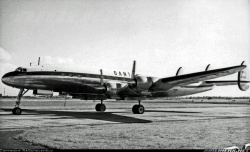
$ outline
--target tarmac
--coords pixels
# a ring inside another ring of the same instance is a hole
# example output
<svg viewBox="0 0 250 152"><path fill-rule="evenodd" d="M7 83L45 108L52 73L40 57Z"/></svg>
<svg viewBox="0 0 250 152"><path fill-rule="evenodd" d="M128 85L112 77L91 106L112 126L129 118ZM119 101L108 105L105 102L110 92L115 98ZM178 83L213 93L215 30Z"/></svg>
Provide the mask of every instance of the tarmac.
<svg viewBox="0 0 250 152"><path fill-rule="evenodd" d="M248 101L239 103L236 102L238 101L230 102L203 101L176 101L172 100L168 101L162 100L155 100L142 102L146 109L144 114L133 114L131 109L134 104L137 104L136 101L130 102L126 101L122 102L123 101L116 102L110 101L104 102L108 109L104 112L96 112L94 109L95 104L99 102L74 100L71 102L67 102L66 106L62 106L63 100L49 101L51 100L41 101L44 99L36 100L36 104L29 104L30 100L23 100L23 113L20 115L13 115L11 111L12 110L11 106L13 103L12 99L10 102L2 99L0 107L0 149L38 149L55 148L48 145L41 145L34 143L27 142L23 140L19 140L18 135L30 129L48 127L69 127L86 125L84 126L122 124L135 124L140 123L143 130L143 126L162 124L171 122L173 125L177 122L183 122L188 124L202 120L207 120L212 124L219 121L232 122L244 121L244 124L239 125L239 130L243 130L243 139L240 141L245 143L238 143L232 142L232 144L239 144L235 146L240 146L248 142L250 143L250 131L249 127L250 121L250 105ZM171 149L174 147L168 147Z"/></svg>

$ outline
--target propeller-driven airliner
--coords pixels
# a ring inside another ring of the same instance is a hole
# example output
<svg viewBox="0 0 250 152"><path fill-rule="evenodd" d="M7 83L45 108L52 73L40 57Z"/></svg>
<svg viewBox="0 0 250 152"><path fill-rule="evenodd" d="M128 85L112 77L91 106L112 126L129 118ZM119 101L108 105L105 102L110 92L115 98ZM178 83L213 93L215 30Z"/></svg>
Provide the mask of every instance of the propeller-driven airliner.
<svg viewBox="0 0 250 152"><path fill-rule="evenodd" d="M166 97L185 96L212 90L214 86L238 85L240 90L245 91L249 88L248 84L250 81L247 80L246 65L244 65L244 60L240 65L217 69L209 70L210 64L206 67L204 71L187 74L182 74L182 66L178 69L175 76L162 78L147 76L136 74L136 61L133 61L132 72L113 71L107 72L101 69L95 73L83 72L74 72L55 70L57 69L49 70L45 70L42 66L36 69L21 67L19 67L14 71L5 74L2 78L2 82L7 85L16 88L20 90L17 96L17 101L15 106L11 112L15 115L19 115L23 112L20 107L21 99L28 90L33 90L33 95L53 95L53 92L65 93L75 98L90 100L101 100L95 107L96 111L105 112L106 107L103 101L107 99L126 100L138 100L138 103L132 107L132 112L135 114L143 114L145 110L144 106L141 104L141 100L161 98ZM209 80L233 74L238 72L238 80L214 81L207 81Z"/></svg>

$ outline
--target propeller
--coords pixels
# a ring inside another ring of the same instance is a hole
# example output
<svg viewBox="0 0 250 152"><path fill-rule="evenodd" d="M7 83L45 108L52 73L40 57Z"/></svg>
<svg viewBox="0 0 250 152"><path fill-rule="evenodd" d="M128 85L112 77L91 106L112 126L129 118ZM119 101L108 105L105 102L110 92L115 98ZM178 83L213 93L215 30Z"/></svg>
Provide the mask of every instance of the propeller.
<svg viewBox="0 0 250 152"><path fill-rule="evenodd" d="M136 68L136 61L134 60L132 69L132 73L131 78L133 80L128 81L128 85L132 88L136 86L135 72Z"/></svg>
<svg viewBox="0 0 250 152"><path fill-rule="evenodd" d="M100 85L102 85L98 87L94 87L98 90L102 92L100 93L105 93L106 91L106 85L104 84L103 75L102 69L100 69Z"/></svg>
<svg viewBox="0 0 250 152"><path fill-rule="evenodd" d="M136 63L135 59L133 63L132 72L131 79L134 79L135 77Z"/></svg>

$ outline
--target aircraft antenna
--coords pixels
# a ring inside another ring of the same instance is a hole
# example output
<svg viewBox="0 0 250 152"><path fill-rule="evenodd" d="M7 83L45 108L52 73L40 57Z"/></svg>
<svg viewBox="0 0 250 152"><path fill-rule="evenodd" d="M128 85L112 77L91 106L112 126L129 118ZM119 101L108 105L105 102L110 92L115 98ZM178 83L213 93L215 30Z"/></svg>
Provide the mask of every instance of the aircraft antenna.
<svg viewBox="0 0 250 152"><path fill-rule="evenodd" d="M38 66L40 63L40 56L38 60Z"/></svg>

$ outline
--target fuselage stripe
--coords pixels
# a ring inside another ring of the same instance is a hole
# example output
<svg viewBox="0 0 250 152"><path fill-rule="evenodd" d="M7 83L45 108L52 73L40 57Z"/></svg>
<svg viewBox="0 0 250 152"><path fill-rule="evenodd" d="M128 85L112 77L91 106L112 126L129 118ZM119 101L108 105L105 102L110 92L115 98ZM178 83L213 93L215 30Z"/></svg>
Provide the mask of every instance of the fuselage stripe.
<svg viewBox="0 0 250 152"><path fill-rule="evenodd" d="M16 72L11 72L5 75L4 77L15 76L33 76L37 75L42 76L61 76L76 77L80 78L84 77L93 78L100 78L100 75L94 74L80 73L64 72L55 71L55 72L48 71L30 72L20 72L14 71ZM111 76L103 75L103 78L106 79L114 80L127 81L131 80L131 78L119 77L115 76Z"/></svg>

